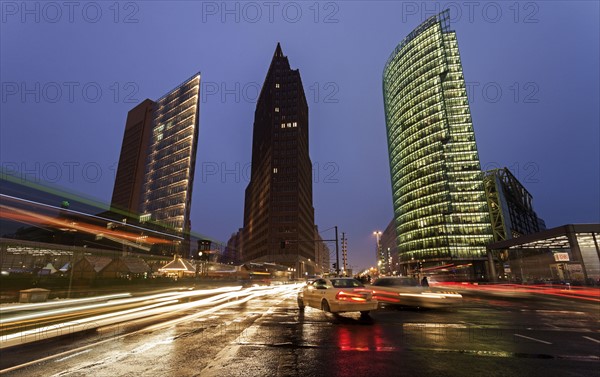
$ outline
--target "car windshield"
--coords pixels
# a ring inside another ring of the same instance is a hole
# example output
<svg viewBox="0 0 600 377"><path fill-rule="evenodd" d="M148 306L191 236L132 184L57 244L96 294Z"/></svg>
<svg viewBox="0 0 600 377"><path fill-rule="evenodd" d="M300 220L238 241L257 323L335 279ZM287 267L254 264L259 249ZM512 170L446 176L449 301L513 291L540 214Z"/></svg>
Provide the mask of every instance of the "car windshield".
<svg viewBox="0 0 600 377"><path fill-rule="evenodd" d="M361 287L365 287L362 283L355 279L332 279L331 281L333 286L336 288L348 288Z"/></svg>
<svg viewBox="0 0 600 377"><path fill-rule="evenodd" d="M420 286L419 282L413 278L380 278L372 285L376 286L389 287L411 287Z"/></svg>

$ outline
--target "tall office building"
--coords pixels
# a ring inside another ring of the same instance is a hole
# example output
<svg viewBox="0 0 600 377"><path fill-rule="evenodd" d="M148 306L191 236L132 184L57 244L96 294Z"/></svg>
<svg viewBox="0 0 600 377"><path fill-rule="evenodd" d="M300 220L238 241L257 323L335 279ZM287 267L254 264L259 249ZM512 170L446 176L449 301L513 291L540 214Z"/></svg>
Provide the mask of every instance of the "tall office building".
<svg viewBox="0 0 600 377"><path fill-rule="evenodd" d="M144 183L142 205L142 211L144 215L171 228L176 232L180 233L190 229L190 215L196 152L198 139L200 88L200 74L197 73L157 101L153 117L153 127L148 154Z"/></svg>
<svg viewBox="0 0 600 377"><path fill-rule="evenodd" d="M111 207L140 215L140 221L152 220L165 226L175 234L183 234L191 227L189 222L198 134L200 77L199 72L156 101L146 100L129 112L119 162Z"/></svg>
<svg viewBox="0 0 600 377"><path fill-rule="evenodd" d="M481 278L485 273L486 244L492 240L491 227L482 177L456 35L450 28L448 10L429 18L414 30L397 46L386 63L383 74L383 90L396 231L402 273L430 271L447 266L455 275L460 274L462 278Z"/></svg>
<svg viewBox="0 0 600 377"><path fill-rule="evenodd" d="M245 198L242 257L244 261L262 261L278 263L296 270L297 276L300 271L312 274L315 268L314 211L312 204L312 166L309 153L308 107L299 71L291 69L288 59L282 52L281 47L278 43L256 105L253 133L251 179L246 189Z"/></svg>
<svg viewBox="0 0 600 377"><path fill-rule="evenodd" d="M152 132L153 114L155 102L147 99L128 112L124 134L111 203L111 210L117 212L125 212L133 215L141 213L142 193L149 143Z"/></svg>

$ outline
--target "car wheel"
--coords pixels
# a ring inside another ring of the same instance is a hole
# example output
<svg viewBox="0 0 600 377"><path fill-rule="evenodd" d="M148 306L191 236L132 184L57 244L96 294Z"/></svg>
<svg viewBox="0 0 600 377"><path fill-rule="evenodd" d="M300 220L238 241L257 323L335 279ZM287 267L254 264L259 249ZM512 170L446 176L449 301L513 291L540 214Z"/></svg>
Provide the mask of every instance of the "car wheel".
<svg viewBox="0 0 600 377"><path fill-rule="evenodd" d="M327 301L325 300L322 301L321 309L326 312L330 312L330 307Z"/></svg>
<svg viewBox="0 0 600 377"><path fill-rule="evenodd" d="M361 317L369 317L369 315L370 311L360 311Z"/></svg>
<svg viewBox="0 0 600 377"><path fill-rule="evenodd" d="M301 310L305 308L305 305L302 299L300 298L298 298L297 301L299 309L301 309Z"/></svg>

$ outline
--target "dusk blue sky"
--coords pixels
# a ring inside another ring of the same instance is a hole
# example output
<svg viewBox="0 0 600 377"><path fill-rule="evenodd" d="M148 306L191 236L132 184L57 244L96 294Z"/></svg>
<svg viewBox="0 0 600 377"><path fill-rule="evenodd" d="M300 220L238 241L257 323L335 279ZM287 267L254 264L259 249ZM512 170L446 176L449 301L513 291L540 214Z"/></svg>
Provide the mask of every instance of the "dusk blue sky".
<svg viewBox="0 0 600 377"><path fill-rule="evenodd" d="M600 222L600 100L599 5L598 1L473 2L426 2L357 1L339 2L271 2L272 15L266 2L227 2L227 14L223 2L161 1L106 2L73 2L71 10L61 2L2 2L0 26L0 79L2 83L0 161L4 168L28 169L27 179L49 182L107 203L111 196L127 112L144 98L157 99L199 70L202 74L203 95L200 112L200 128L192 212L192 230L225 242L243 223L244 191L248 183L255 101L278 41L294 69L299 68L309 105L310 155L314 166L313 199L316 223L322 230L337 225L348 237L350 265L357 268L375 264L375 241L372 231L385 229L393 215L382 91L382 69L396 45L428 16L451 6L451 26L457 33L482 169L508 166L534 197L534 208L550 228L564 224ZM333 239L333 230L322 235Z"/></svg>

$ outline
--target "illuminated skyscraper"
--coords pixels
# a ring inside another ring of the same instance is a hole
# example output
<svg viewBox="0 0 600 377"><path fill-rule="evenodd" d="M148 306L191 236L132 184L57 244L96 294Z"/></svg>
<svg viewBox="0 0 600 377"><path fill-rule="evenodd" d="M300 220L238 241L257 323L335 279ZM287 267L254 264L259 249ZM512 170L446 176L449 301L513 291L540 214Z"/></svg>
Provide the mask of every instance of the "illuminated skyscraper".
<svg viewBox="0 0 600 377"><path fill-rule="evenodd" d="M486 245L493 238L482 177L456 35L449 26L449 10L429 18L414 30L397 46L386 63L383 74L383 88L394 211L401 272L410 273L429 271L447 265L449 271L471 278L480 278L485 272Z"/></svg>
<svg viewBox="0 0 600 377"><path fill-rule="evenodd" d="M291 69L289 62L278 43L256 106L253 130L251 179L246 189L245 200L242 257L244 261L258 261L275 262L296 270L296 276L305 273L313 274L315 269L315 253L314 210L312 204L312 166L309 155L308 107L299 71Z"/></svg>
<svg viewBox="0 0 600 377"><path fill-rule="evenodd" d="M153 117L153 128L149 146L143 190L142 209L143 215L150 216L152 220L157 221L173 229L177 234L190 229L189 219L190 215L195 162L198 137L199 115L200 73L198 73L156 101Z"/></svg>
<svg viewBox="0 0 600 377"><path fill-rule="evenodd" d="M129 112L118 167L111 206L115 210L124 210L130 213L139 215L142 222L152 220L166 226L173 234L181 235L190 229L189 221L198 135L200 76L199 72L156 101L145 100Z"/></svg>

